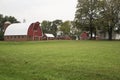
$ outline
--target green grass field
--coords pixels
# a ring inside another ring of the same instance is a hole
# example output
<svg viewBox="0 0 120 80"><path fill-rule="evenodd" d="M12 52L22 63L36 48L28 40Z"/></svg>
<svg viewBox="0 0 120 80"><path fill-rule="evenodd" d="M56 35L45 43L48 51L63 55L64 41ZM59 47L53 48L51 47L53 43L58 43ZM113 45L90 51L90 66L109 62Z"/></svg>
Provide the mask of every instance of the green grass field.
<svg viewBox="0 0 120 80"><path fill-rule="evenodd" d="M120 80L120 41L38 41L36 42L0 42L0 80Z"/></svg>

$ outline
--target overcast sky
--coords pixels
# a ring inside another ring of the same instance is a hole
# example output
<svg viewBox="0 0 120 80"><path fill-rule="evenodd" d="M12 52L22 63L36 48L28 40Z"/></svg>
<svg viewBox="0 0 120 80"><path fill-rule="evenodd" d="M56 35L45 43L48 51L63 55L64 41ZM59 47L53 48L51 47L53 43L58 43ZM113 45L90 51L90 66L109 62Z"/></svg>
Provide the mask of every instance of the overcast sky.
<svg viewBox="0 0 120 80"><path fill-rule="evenodd" d="M39 21L48 20L52 21L58 19L60 19L64 21L67 20L73 20L74 18L75 13L76 9L77 0L0 0L0 14L11 16L13 16L17 18L18 20L22 22L24 18L25 20L26 18L26 22L32 22Z"/></svg>

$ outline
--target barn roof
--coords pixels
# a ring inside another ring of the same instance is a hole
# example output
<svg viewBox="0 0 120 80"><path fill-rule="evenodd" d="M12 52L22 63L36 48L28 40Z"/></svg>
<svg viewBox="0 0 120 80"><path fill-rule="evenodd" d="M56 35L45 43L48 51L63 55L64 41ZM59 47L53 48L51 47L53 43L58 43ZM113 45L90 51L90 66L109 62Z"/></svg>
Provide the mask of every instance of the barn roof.
<svg viewBox="0 0 120 80"><path fill-rule="evenodd" d="M17 23L9 25L5 31L4 36L13 35L27 35L28 29L30 25L30 23Z"/></svg>
<svg viewBox="0 0 120 80"><path fill-rule="evenodd" d="M51 34L46 33L45 35L48 37L54 38L54 36L55 35Z"/></svg>

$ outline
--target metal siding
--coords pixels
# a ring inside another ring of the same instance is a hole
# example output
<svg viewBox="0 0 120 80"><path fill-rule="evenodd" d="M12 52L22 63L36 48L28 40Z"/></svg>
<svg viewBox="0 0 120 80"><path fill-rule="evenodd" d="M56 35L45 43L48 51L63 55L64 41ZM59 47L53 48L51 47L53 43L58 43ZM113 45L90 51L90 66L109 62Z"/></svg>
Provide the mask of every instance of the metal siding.
<svg viewBox="0 0 120 80"><path fill-rule="evenodd" d="M8 29L5 30L5 32L4 36L7 36L10 35L8 36L13 35L27 35L28 29L30 25L30 23L15 23L17 24L12 24L6 28Z"/></svg>

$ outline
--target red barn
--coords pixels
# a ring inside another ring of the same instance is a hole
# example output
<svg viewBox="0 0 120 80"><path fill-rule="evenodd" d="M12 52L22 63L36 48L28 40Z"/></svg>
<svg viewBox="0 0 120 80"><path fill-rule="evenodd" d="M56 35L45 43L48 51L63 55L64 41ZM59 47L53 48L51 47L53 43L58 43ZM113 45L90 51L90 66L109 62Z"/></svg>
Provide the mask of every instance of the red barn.
<svg viewBox="0 0 120 80"><path fill-rule="evenodd" d="M7 41L24 41L37 40L41 40L43 35L42 30L40 26L40 23L38 22L34 23L17 23L9 25L6 29L4 35L4 40Z"/></svg>
<svg viewBox="0 0 120 80"><path fill-rule="evenodd" d="M87 40L88 38L88 33L87 32L83 32L82 34L81 32L80 39L83 40Z"/></svg>

